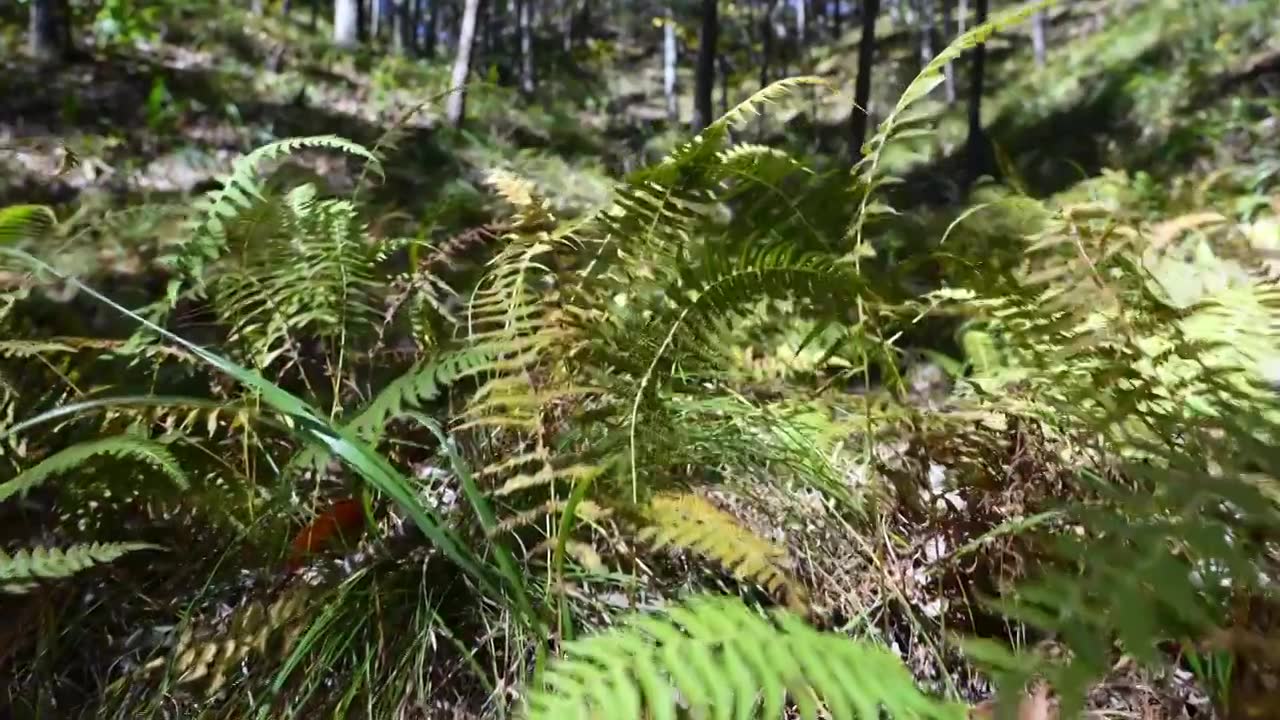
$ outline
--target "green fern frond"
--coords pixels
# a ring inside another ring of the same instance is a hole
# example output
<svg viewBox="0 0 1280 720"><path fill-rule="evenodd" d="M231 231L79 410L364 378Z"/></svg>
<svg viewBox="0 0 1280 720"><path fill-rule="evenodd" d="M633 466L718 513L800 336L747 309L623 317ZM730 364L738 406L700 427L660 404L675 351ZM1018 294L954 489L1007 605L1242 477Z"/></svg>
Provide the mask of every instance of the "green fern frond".
<svg viewBox="0 0 1280 720"><path fill-rule="evenodd" d="M379 438L387 423L399 416L407 409L416 408L439 397L446 387L458 380L485 372L492 367L495 357L485 348L472 348L447 354L433 362L418 364L387 385L348 422L347 427L361 437L371 441Z"/></svg>
<svg viewBox="0 0 1280 720"><path fill-rule="evenodd" d="M121 435L81 443L62 449L10 480L0 485L0 502L16 494L25 493L56 475L74 470L84 465L96 455L109 455L133 458L157 468L180 488L186 489L189 485L187 476L169 450L162 444L135 436Z"/></svg>
<svg viewBox="0 0 1280 720"><path fill-rule="evenodd" d="M813 76L796 76L776 81L757 91L734 107L710 125L708 130L717 133L736 127L749 120L751 116L760 116L765 106L775 103L780 99L791 95L801 87L830 87L830 83L821 77Z"/></svg>
<svg viewBox="0 0 1280 720"><path fill-rule="evenodd" d="M158 546L145 543L93 543L73 545L65 549L47 548L22 549L11 555L0 550L0 586L8 591L21 593L30 589L38 581L68 577L91 567L111 562L128 553L150 549L163 549Z"/></svg>
<svg viewBox="0 0 1280 720"><path fill-rule="evenodd" d="M929 121L925 116L910 114L915 105L945 81L944 69L967 51L986 41L994 33L1022 22L1033 14L1054 4L1059 0L1041 0L1024 6L1007 10L989 21L962 34L934 57L918 74L902 93L894 107L880 124L876 133L864 144L862 157L854 169L860 194L859 209L846 231L845 238L853 247L855 262L866 256L870 249L864 243L863 232L866 220L878 210L893 211L888 205L871 203L871 199L875 191L893 179L880 176L880 165L885 147L893 141L930 132L924 125Z"/></svg>
<svg viewBox="0 0 1280 720"><path fill-rule="evenodd" d="M525 714L526 720L561 720L565 718L608 718L612 720L640 720L644 718L675 718L679 708L687 708L694 717L775 719L782 717L789 700L806 720L875 720L885 717L925 720L960 720L966 716L962 707L933 700L918 690L903 663L887 649L840 635L816 631L794 614L783 612L765 616L736 599L700 597L673 608L663 616L634 615L610 631L565 644L564 652L530 693Z"/></svg>
<svg viewBox="0 0 1280 720"><path fill-rule="evenodd" d="M345 427L363 440L376 443L382 438L390 422L440 397L449 385L463 378L493 371L496 362L490 348L478 347L448 353L432 362L418 363L390 382L346 421ZM315 468L325 459L326 453L322 448L312 446L302 451L288 464L294 468Z"/></svg>
<svg viewBox="0 0 1280 720"><path fill-rule="evenodd" d="M8 206L0 209L0 246L12 244L22 240L41 237L57 224L57 217L48 206L27 204Z"/></svg>
<svg viewBox="0 0 1280 720"><path fill-rule="evenodd" d="M786 567L788 560L785 550L748 529L735 516L718 508L702 496L682 493L671 493L655 496L643 514L652 525L641 530L639 536L659 549L671 546L686 548L722 563L741 579L756 582L777 595L785 597L793 610L804 612L807 607L807 594L802 585L792 578Z"/></svg>
<svg viewBox="0 0 1280 720"><path fill-rule="evenodd" d="M380 162L374 154L361 145L334 135L315 136L285 139L265 145L235 160L230 173L221 178L221 187L210 191L194 205L198 215L186 224L188 238L175 262L188 274L189 279L198 282L203 278L204 264L220 256L224 249L228 223L252 208L263 199L262 188L257 176L260 165L306 149L327 149L340 151L359 157L379 175L383 174ZM170 302L176 301L177 286L170 288Z"/></svg>

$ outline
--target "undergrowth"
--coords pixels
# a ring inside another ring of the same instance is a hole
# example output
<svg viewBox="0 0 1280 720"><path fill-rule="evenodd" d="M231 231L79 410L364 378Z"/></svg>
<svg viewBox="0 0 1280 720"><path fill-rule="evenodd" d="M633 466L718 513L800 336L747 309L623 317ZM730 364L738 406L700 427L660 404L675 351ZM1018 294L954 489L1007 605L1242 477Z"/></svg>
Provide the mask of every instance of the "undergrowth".
<svg viewBox="0 0 1280 720"><path fill-rule="evenodd" d="M511 208L506 222L445 240L383 235L360 193L381 174L383 151L329 135L283 140L250 153L195 206L133 209L181 235L142 252L160 283L129 300L68 268L62 249L89 240L43 206L9 207L0 216L4 260L0 381L4 516L21 540L0 557L0 578L17 613L57 606L61 617L0 656L12 676L9 702L33 712L57 706L95 717L392 717L445 712L532 717L778 716L788 706L804 717L964 717L961 672L986 672L1011 699L1036 678L1049 681L1069 714L1122 655L1153 668L1176 661L1177 648L1275 663L1274 640L1238 610L1274 592L1279 518L1276 393L1266 383L1280 348L1280 288L1256 251L1278 208L1233 199L1274 196L1274 174L1177 205L1107 197L1033 199L1013 189L984 188L912 264L897 261L891 239L913 226L886 198L888 149L934 131L920 105L960 53L1027 16L1029 7L967 32L925 67L872 138L853 174L817 172L780 149L737 141L737 130L770 105L826 88L817 77L772 83L656 163L621 180L606 208L567 219L534 181L505 170L489 174L489 189ZM361 165L362 186L342 197L317 182L289 183L288 158L308 148L342 152ZM903 634L929 658L933 682L920 684L892 648ZM925 327L955 334L956 358L910 345ZM927 608L914 602L922 585L942 588ZM1136 178L1109 176L1124 191L1143 192ZM928 380L926 356L951 375Z"/></svg>

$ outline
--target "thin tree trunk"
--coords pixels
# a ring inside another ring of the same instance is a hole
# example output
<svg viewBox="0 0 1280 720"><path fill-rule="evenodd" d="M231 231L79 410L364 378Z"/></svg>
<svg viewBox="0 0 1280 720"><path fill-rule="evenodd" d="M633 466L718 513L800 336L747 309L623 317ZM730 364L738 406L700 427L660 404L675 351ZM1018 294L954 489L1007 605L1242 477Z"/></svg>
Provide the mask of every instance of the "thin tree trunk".
<svg viewBox="0 0 1280 720"><path fill-rule="evenodd" d="M971 182L990 170L987 142L981 120L981 105L984 87L984 80L986 47L984 43L978 45L973 51L969 105L969 127L967 143L968 167L968 178ZM976 0L975 8L976 12L975 27L984 24L987 18L988 0Z"/></svg>
<svg viewBox="0 0 1280 720"><path fill-rule="evenodd" d="M574 0L567 0L566 5L567 15L563 38L563 52L567 55L571 53L578 44L582 13L586 10L584 2L578 2Z"/></svg>
<svg viewBox="0 0 1280 720"><path fill-rule="evenodd" d="M1042 68L1046 63L1046 13L1043 9L1033 14L1031 21L1031 35L1034 59L1037 66Z"/></svg>
<svg viewBox="0 0 1280 720"><path fill-rule="evenodd" d="M843 17L842 4L843 0L832 0L832 8L831 13L832 17L833 37L839 39L843 32Z"/></svg>
<svg viewBox="0 0 1280 720"><path fill-rule="evenodd" d="M31 0L29 11L29 34L28 43L31 54L37 59L49 61L65 59L70 49L70 36L69 27L70 13L66 0Z"/></svg>
<svg viewBox="0 0 1280 720"><path fill-rule="evenodd" d="M673 124L679 122L679 114L677 90L677 73L678 51L674 13L669 5L665 12L665 20L663 28L663 79L664 95L668 120Z"/></svg>
<svg viewBox="0 0 1280 720"><path fill-rule="evenodd" d="M358 40L362 42L368 38L368 11L365 0L355 0L357 21L356 22Z"/></svg>
<svg viewBox="0 0 1280 720"><path fill-rule="evenodd" d="M475 37L477 21L480 8L481 0L465 0L457 41L457 50L451 76L451 91L446 102L446 117L449 123L455 127L461 127L465 118L466 84L470 74L472 59L472 51Z"/></svg>
<svg viewBox="0 0 1280 720"><path fill-rule="evenodd" d="M726 57L723 53L718 56L718 65L720 77L720 116L727 114L729 109L729 88L730 68Z"/></svg>
<svg viewBox="0 0 1280 720"><path fill-rule="evenodd" d="M355 47L359 41L359 0L334 0L334 23L333 38L334 44L340 47Z"/></svg>
<svg viewBox="0 0 1280 720"><path fill-rule="evenodd" d="M406 21L407 27L405 32L410 52L418 56L422 56L423 44L421 33L423 21L423 0L403 0L406 4Z"/></svg>
<svg viewBox="0 0 1280 720"><path fill-rule="evenodd" d="M950 44L954 39L954 19L953 14L954 0L942 0L941 6L942 16L942 32L945 44ZM946 102L951 105L956 101L957 97L954 63L948 62L944 68L944 90Z"/></svg>
<svg viewBox="0 0 1280 720"><path fill-rule="evenodd" d="M760 23L762 50L762 60L760 66L760 88L766 87L771 79L770 64L772 60L774 42L774 30L772 20L776 0L766 0Z"/></svg>
<svg viewBox="0 0 1280 720"><path fill-rule="evenodd" d="M862 158L862 147L865 142L869 123L871 78L875 53L875 26L879 11L879 0L864 0L861 33L859 48L858 72L855 84L855 95L851 121L851 150L854 164Z"/></svg>
<svg viewBox="0 0 1280 720"><path fill-rule="evenodd" d="M251 12L257 16L261 16L265 14L264 0L252 0L251 7Z"/></svg>
<svg viewBox="0 0 1280 720"><path fill-rule="evenodd" d="M493 52L494 45L494 34L497 13L496 0L491 0L491 2L483 3L479 9L479 14L477 20L481 35L481 51L487 55Z"/></svg>
<svg viewBox="0 0 1280 720"><path fill-rule="evenodd" d="M393 0L392 15L392 37L393 49L397 54L404 55L412 54L414 50L413 31L414 26L411 5L416 5L416 0Z"/></svg>
<svg viewBox="0 0 1280 720"><path fill-rule="evenodd" d="M383 0L370 0L370 24L372 37L376 38L380 36L382 26L383 4Z"/></svg>
<svg viewBox="0 0 1280 720"><path fill-rule="evenodd" d="M958 11L958 34L962 35L967 31L968 0L959 0Z"/></svg>
<svg viewBox="0 0 1280 720"><path fill-rule="evenodd" d="M694 115L691 125L695 132L701 131L712 121L713 109L713 90L715 82L715 61L717 53L718 15L717 0L702 0L701 27L699 38L699 49L695 74L695 92Z"/></svg>
<svg viewBox="0 0 1280 720"><path fill-rule="evenodd" d="M797 44L797 55L803 57L807 31L808 20L807 13L806 0L795 0L795 7L796 11L795 15Z"/></svg>
<svg viewBox="0 0 1280 720"><path fill-rule="evenodd" d="M921 66L925 66L934 58L934 16L928 6L931 0L921 0L920 25L920 44Z"/></svg>
<svg viewBox="0 0 1280 720"><path fill-rule="evenodd" d="M423 51L425 56L433 58L436 54L436 47L438 40L439 17L443 0L423 0L430 2L430 7L427 16L427 21L425 30L424 45Z"/></svg>
<svg viewBox="0 0 1280 720"><path fill-rule="evenodd" d="M287 19L291 16L292 8L292 0L283 0L281 7L281 16Z"/></svg>
<svg viewBox="0 0 1280 720"><path fill-rule="evenodd" d="M536 83L534 59L533 36L532 0L518 0L518 16L521 69L520 80L522 93L527 96L532 96L535 90Z"/></svg>

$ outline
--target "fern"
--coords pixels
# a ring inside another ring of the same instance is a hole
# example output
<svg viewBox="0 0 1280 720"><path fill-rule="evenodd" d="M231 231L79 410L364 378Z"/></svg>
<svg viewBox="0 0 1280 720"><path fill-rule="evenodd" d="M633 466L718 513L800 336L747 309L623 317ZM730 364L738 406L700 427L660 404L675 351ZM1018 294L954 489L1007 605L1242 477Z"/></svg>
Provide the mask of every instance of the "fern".
<svg viewBox="0 0 1280 720"><path fill-rule="evenodd" d="M14 244L22 240L38 238L50 231L57 223L57 218L49 207L39 205L16 205L0 208L0 246Z"/></svg>
<svg viewBox="0 0 1280 720"><path fill-rule="evenodd" d="M198 632L189 627L179 636L169 657L156 658L139 669L139 675L167 668L172 672L179 684L191 684L205 680L204 692L206 696L213 696L241 666L247 660L272 653L286 658L306 626L309 597L308 587L287 589L270 604L254 600L236 609L221 629L214 627L201 628Z"/></svg>
<svg viewBox="0 0 1280 720"><path fill-rule="evenodd" d="M176 460L164 445L134 436L122 435L84 442L62 449L10 480L0 485L0 502L16 494L23 494L54 476L71 471L83 466L95 456L110 455L137 459L158 469L183 490L189 486L188 479Z"/></svg>
<svg viewBox="0 0 1280 720"><path fill-rule="evenodd" d="M74 545L65 549L53 548L22 549L11 555L0 550L0 586L9 592L22 593L32 589L37 581L65 578L97 565L109 563L131 552L150 549L162 549L157 546L145 543L93 543Z"/></svg>
<svg viewBox="0 0 1280 720"><path fill-rule="evenodd" d="M862 149L862 157L854 168L858 210L845 233L846 242L852 246L850 252L855 265L859 267L862 258L873 255L874 251L865 243L864 230L868 218L896 212L888 204L871 202L876 190L896 180L881 175L880 166L886 146L891 142L929 134L928 116L909 112L917 103L926 97L945 81L944 69L967 51L986 41L994 33L1025 21L1033 14L1055 4L1058 0L1040 0L1020 7L1008 10L984 24L970 29L953 41L929 62L903 91L894 107Z"/></svg>
<svg viewBox="0 0 1280 720"><path fill-rule="evenodd" d="M189 279L198 283L203 280L205 263L220 257L225 248L228 224L263 199L261 186L256 176L262 163L273 161L301 150L319 148L341 151L361 158L381 176L381 164L376 156L361 145L333 135L317 136L285 139L265 145L235 160L230 173L221 179L221 187L210 191L195 205L197 216L186 224L188 236L178 256L170 259ZM170 285L169 302L177 300L178 285Z"/></svg>
<svg viewBox="0 0 1280 720"><path fill-rule="evenodd" d="M641 530L640 538L653 542L656 548L667 546L683 547L721 562L740 578L757 582L772 592L785 598L792 609L802 613L807 609L807 594L803 586L794 580L786 568L787 559L785 550L759 536L747 528L734 516L719 509L701 496L688 494L665 494L655 497L643 513L652 526Z"/></svg>
<svg viewBox="0 0 1280 720"><path fill-rule="evenodd" d="M902 662L888 650L841 636L816 631L787 612L764 616L733 598L697 598L672 609L663 617L639 615L626 618L618 629L565 644L564 657L554 662L529 695L525 717L529 720L605 717L621 720L676 717L677 708L686 708L696 717L779 718L789 698L807 720L826 716L835 720L875 719L880 717L958 719L965 717L963 708L933 700L920 693Z"/></svg>

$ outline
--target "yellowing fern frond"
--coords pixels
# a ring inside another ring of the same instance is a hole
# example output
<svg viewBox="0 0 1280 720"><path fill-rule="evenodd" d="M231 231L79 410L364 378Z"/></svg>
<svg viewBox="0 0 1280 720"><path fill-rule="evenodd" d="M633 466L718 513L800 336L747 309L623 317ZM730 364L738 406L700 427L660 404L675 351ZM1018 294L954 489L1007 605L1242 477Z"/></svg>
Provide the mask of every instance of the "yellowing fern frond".
<svg viewBox="0 0 1280 720"><path fill-rule="evenodd" d="M820 633L792 614L778 611L767 617L736 599L699 597L672 609L663 616L633 615L613 630L565 644L564 657L556 661L529 695L525 720L676 718L677 708L687 708L691 717L780 719L789 700L806 720L877 720L882 717L924 720L960 720L966 716L962 707L933 700L917 689L910 674L898 658L885 648L832 633Z"/></svg>
<svg viewBox="0 0 1280 720"><path fill-rule="evenodd" d="M190 684L205 680L205 695L214 695L241 664L252 656L265 656L274 649L282 656L286 656L305 626L305 612L309 598L307 587L289 589L269 604L256 600L237 608L223 628L203 628L197 633L189 629L180 636L170 656L154 659L140 669L140 675L171 665L171 669L180 684Z"/></svg>
<svg viewBox="0 0 1280 720"><path fill-rule="evenodd" d="M518 211L512 221L516 228L526 230L547 227L555 223L555 218L549 209L549 202L538 194L532 182L511 172L499 169L489 171L485 181Z"/></svg>
<svg viewBox="0 0 1280 720"><path fill-rule="evenodd" d="M774 593L785 596L790 606L801 613L807 607L807 592L786 570L787 551L746 528L735 516L720 509L701 496L682 493L669 493L654 497L645 513L646 519L653 524L640 532L640 538L653 542L656 548L672 546L685 548L722 563L740 578L758 583Z"/></svg>

